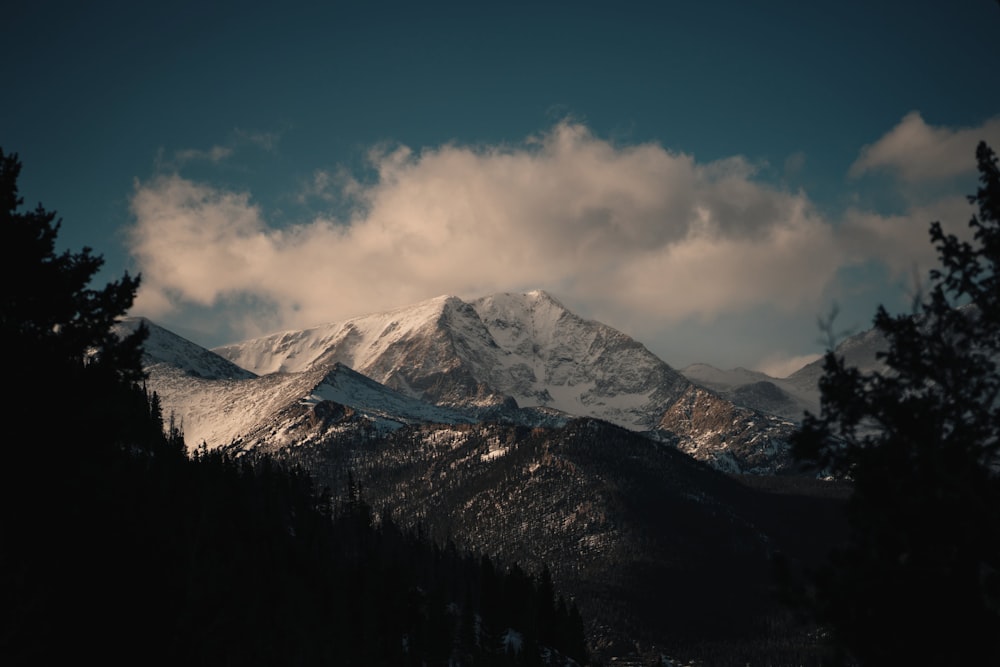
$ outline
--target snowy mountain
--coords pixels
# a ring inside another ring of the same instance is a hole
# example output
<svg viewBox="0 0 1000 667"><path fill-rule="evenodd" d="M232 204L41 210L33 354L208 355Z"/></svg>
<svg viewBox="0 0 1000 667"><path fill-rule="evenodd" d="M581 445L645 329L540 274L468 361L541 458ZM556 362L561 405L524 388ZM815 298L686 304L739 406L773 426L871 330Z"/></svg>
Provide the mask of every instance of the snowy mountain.
<svg viewBox="0 0 1000 667"><path fill-rule="evenodd" d="M574 415L600 418L633 430L654 429L660 416L688 387L683 378L639 343L608 326L577 317L544 291L522 294L498 294L466 303L456 297L440 297L407 308L298 332L287 332L215 349L218 354L255 373L290 372L329 367L339 363L403 393L437 404L474 410L499 406L543 407Z"/></svg>
<svg viewBox="0 0 1000 667"><path fill-rule="evenodd" d="M839 343L835 349L837 354L843 356L848 366L852 366L864 373L885 368L877 357L878 353L887 351L887 343L883 335L877 329L870 329L851 336ZM789 376L786 380L800 391L810 390L816 392L816 402L818 406L818 382L823 373L823 359L819 359L805 366Z"/></svg>
<svg viewBox="0 0 1000 667"><path fill-rule="evenodd" d="M188 444L229 447L240 453L260 449L309 470L319 487L342 493L352 478L373 506L411 527L418 525L443 545L449 538L475 551L536 568L548 563L557 584L581 601L582 610L596 621L591 633L609 646L634 646L638 637L651 646L667 638L678 642L770 614L770 557L776 549L795 562L808 562L817 546L832 544L839 530L830 517L839 515L839 504L816 479L790 476L755 478L783 492L760 492L720 472L774 473L790 469L786 439L794 425L787 420L736 405L716 392L691 383L639 343L608 326L579 318L544 292L493 295L469 302L445 296L405 308L305 330L282 333L208 351L151 324L145 362L151 389L158 392L165 411L180 420ZM728 599L724 619L716 601Z"/></svg>
<svg viewBox="0 0 1000 667"><path fill-rule="evenodd" d="M762 372L740 368L721 370L707 364L697 363L680 370L689 381L713 391L738 405L799 422L806 411L817 412L819 405L819 392L817 383L799 383L787 378L774 378Z"/></svg>
<svg viewBox="0 0 1000 667"><path fill-rule="evenodd" d="M730 471L767 471L788 465L784 442L793 425L785 419L766 418L695 386L635 340L606 325L578 317L544 291L521 294L495 294L466 303L455 296L443 296L405 308L304 330L279 333L215 349L215 353L252 372L267 377L329 372L338 363L414 399L485 419L504 419L520 423L556 414L592 417L676 443L681 449ZM711 405L709 423L690 417L690 407Z"/></svg>
<svg viewBox="0 0 1000 667"><path fill-rule="evenodd" d="M336 363L333 367L259 376L143 318L126 318L117 326L124 336L144 323L150 333L144 345L143 365L149 376L149 387L159 394L166 413L175 418L183 428L188 444L193 447L204 443L214 447L238 441L267 442L271 446L287 445L304 437L303 433L290 434L285 423L307 413L327 424L340 399L349 406L350 415L374 425L382 431L421 422L454 423L471 421L471 417L455 411L437 407L398 393Z"/></svg>
<svg viewBox="0 0 1000 667"><path fill-rule="evenodd" d="M581 319L545 292L538 291L525 294L498 294L475 300L471 305L484 325L489 337L481 347L481 359L489 360L476 373L490 386L512 397L522 406L545 406L571 414L599 418L633 430L647 430L655 427L658 418L683 392L687 384L679 374L639 343L620 332L600 323Z"/></svg>
<svg viewBox="0 0 1000 667"><path fill-rule="evenodd" d="M709 389L737 405L798 422L806 411L818 414L820 407L819 380L823 374L823 359L819 359L806 365L786 378L774 378L761 372L740 368L729 370L721 370L706 364L694 364L681 370L682 375L695 384ZM866 373L881 368L881 364L876 355L887 348L885 340L878 331L872 329L848 337L837 346L836 352L844 357L848 364Z"/></svg>
<svg viewBox="0 0 1000 667"><path fill-rule="evenodd" d="M190 376L218 380L236 380L254 378L255 374L179 336L143 317L133 317L122 320L116 327L118 335L123 337L134 332L140 326L145 326L150 333L143 346L143 366L148 369L157 365L169 366Z"/></svg>

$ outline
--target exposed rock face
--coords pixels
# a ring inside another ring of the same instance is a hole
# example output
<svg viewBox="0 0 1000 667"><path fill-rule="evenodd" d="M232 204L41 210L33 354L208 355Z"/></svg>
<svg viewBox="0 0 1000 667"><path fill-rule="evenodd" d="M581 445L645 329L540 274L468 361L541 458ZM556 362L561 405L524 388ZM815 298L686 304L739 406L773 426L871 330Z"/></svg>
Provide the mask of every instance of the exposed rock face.
<svg viewBox="0 0 1000 667"><path fill-rule="evenodd" d="M383 431L414 423L456 423L480 420L496 420L527 425L558 425L575 416L597 418L634 431L649 433L659 441L676 443L683 451L728 471L778 472L788 464L783 439L791 427L734 403L732 397L697 388L641 344L611 327L578 317L544 291L521 294L496 294L467 303L454 296L439 297L410 307L301 331L285 332L199 353L199 367L230 369L215 380L193 378L180 359L151 366L152 381L198 443L221 445L236 440L291 444L317 437L292 406L329 400L355 409L355 418L367 419ZM777 404L783 400L782 388L761 380L735 391L748 402Z"/></svg>
<svg viewBox="0 0 1000 667"><path fill-rule="evenodd" d="M215 349L218 354L255 373L292 372L343 364L395 390L434 404L475 410L497 408L513 399L519 407L546 407L569 414L593 416L635 430L653 429L665 406L677 398L688 383L679 374L637 342L611 327L577 317L545 292L522 294L498 294L466 303L456 297L441 297L401 310L377 314L299 332L287 332Z"/></svg>
<svg viewBox="0 0 1000 667"><path fill-rule="evenodd" d="M778 472L788 469L793 464L786 441L796 427L793 423L782 418L739 407L711 392L692 385L664 414L659 424L660 428L678 435L679 449L724 471L763 474Z"/></svg>
<svg viewBox="0 0 1000 667"><path fill-rule="evenodd" d="M309 412L309 423L312 428L320 429L344 422L355 415L355 411L350 407L328 400L324 400L313 405Z"/></svg>

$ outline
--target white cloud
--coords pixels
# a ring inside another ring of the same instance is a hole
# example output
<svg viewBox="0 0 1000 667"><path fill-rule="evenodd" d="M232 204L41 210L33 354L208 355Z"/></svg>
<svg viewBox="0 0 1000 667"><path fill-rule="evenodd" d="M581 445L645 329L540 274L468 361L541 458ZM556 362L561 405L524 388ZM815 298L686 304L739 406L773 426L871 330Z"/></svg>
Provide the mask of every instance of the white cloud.
<svg viewBox="0 0 1000 667"><path fill-rule="evenodd" d="M884 169L895 172L905 182L918 183L946 179L975 171L975 148L979 141L985 141L993 146L1000 145L1000 116L992 118L976 127L954 129L945 127L934 127L927 124L917 110L907 114L899 124L874 143L863 148L860 155L850 168L849 175L856 178L870 171Z"/></svg>
<svg viewBox="0 0 1000 667"><path fill-rule="evenodd" d="M446 292L470 296L492 291L544 287L605 313L640 308L668 320L766 301L793 304L816 298L836 267L830 228L811 213L806 198L755 182L754 166L740 156L704 165L653 143L620 147L595 137L582 124L560 123L549 132L516 146L474 147L451 145L415 153L404 147L373 152L372 161L380 178L369 186L346 180L342 191L360 204L350 221L319 219L279 229L270 226L248 195L215 190L173 174L139 185L131 203L136 220L130 243L144 277L137 307L155 316L187 302L206 306L251 295L273 305L282 326L302 326L415 301ZM330 178L318 174L315 191L329 192Z"/></svg>
<svg viewBox="0 0 1000 667"><path fill-rule="evenodd" d="M911 207L902 215L884 215L868 210L852 208L845 212L840 234L845 260L859 262L871 259L877 259L887 266L895 277L911 272L915 269L922 274L937 264L937 251L930 241L929 232L930 222L940 221L945 232L969 241L970 233L967 223L973 211L965 196L956 196L942 198L925 205Z"/></svg>
<svg viewBox="0 0 1000 667"><path fill-rule="evenodd" d="M189 305L226 308L230 321L239 320L237 335L254 335L279 328L303 327L399 306L446 293L470 298L493 292L544 288L585 314L636 332L665 331L672 324L691 317L709 321L721 314L767 308L775 312L806 311L810 320L826 307L820 300L844 264L879 259L895 269L910 270L913 257L931 254L926 233L930 208L897 219L857 210L835 225L818 214L805 195L758 182L754 164L739 156L705 164L654 143L620 146L597 137L580 124L562 122L543 134L516 145L470 146L453 144L416 152L404 147L372 150L375 182L361 183L344 173L317 172L305 193L313 197L336 198L354 208L344 220L321 217L277 228L248 194L218 190L174 174L138 184L132 200L131 249L144 278L135 310L158 318Z"/></svg>

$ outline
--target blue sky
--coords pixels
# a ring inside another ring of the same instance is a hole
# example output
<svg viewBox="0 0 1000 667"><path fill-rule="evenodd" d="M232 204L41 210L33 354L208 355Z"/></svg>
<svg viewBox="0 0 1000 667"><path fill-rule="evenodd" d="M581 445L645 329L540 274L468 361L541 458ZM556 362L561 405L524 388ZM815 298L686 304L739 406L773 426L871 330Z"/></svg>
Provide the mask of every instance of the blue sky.
<svg viewBox="0 0 1000 667"><path fill-rule="evenodd" d="M961 198L975 189L973 146L981 138L1000 148L1000 101L994 64L1000 60L1000 6L989 0L952 2L478 3L142 3L39 2L4 9L0 146L22 158L21 194L61 214L65 247L91 246L108 260L102 281L128 270L144 275L136 310L207 347L276 329L308 326L450 293L469 298L496 291L547 289L573 310L629 332L676 367L696 361L779 370L798 357L819 352L816 318L838 302L842 327L867 327L877 303L904 309L914 277L934 261L925 230L938 217L958 233L972 212Z"/></svg>

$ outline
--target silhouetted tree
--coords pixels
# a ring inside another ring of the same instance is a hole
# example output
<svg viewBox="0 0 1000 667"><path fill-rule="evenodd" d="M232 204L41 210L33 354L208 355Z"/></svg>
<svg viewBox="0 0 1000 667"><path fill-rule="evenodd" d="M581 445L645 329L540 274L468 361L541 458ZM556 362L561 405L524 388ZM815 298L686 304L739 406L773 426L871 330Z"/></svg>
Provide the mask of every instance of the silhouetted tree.
<svg viewBox="0 0 1000 667"><path fill-rule="evenodd" d="M151 568L138 544L152 551L152 544L135 538L149 525L159 525L173 511L155 495L160 472L184 459L181 443L168 449L159 401L142 387L141 344L147 332L142 328L121 339L112 327L132 305L139 279L127 276L94 290L89 284L103 262L87 248L77 252L55 250L60 224L42 205L23 211L17 183L22 167L17 155L0 152L0 349L5 353L4 380L9 390L0 403L0 411L6 430L3 468L7 478L0 485L0 522L6 535L0 541L0 596L4 631L0 646L5 664L51 662L60 645L74 645L85 655L103 640L95 630L102 621L143 637L143 629L155 625L138 603L144 595L153 599L171 577L165 571L158 582L140 577L143 568ZM101 599L104 611L99 613L94 601ZM155 475L149 461L158 460Z"/></svg>
<svg viewBox="0 0 1000 667"><path fill-rule="evenodd" d="M126 275L98 290L88 286L104 261L86 248L79 252L57 252L55 245L61 222L40 205L31 210L23 210L17 182L22 166L16 154L5 154L0 147L0 285L0 348L5 351L5 378L17 391L2 404L12 419L56 436L46 440L65 445L68 432L76 433L75 446L95 440L98 432L105 433L116 421L116 409L111 395L142 379L141 344L147 333L143 327L122 339L111 328L131 306L140 280Z"/></svg>
<svg viewBox="0 0 1000 667"><path fill-rule="evenodd" d="M815 610L849 652L863 664L1000 664L1000 483L998 477L1000 438L1000 207L1000 174L995 153L983 143L977 149L980 188L969 200L979 206L969 223L973 234L971 243L944 233L939 222L931 225L930 236L938 251L941 267L931 272L927 297L912 316L891 316L880 307L873 322L889 345L881 356L885 369L863 374L831 350L825 356L820 416L808 415L794 442L797 455L854 481L849 507L851 539L816 577Z"/></svg>

